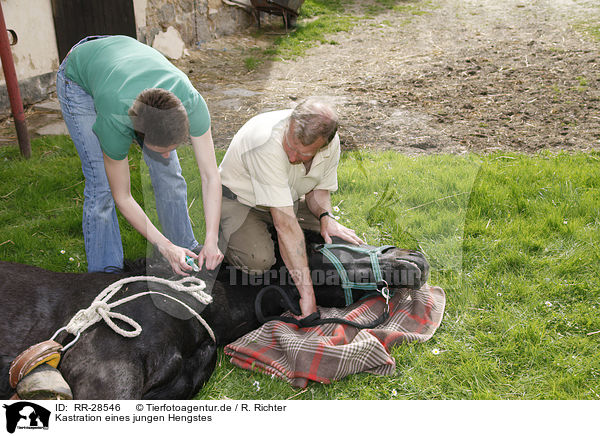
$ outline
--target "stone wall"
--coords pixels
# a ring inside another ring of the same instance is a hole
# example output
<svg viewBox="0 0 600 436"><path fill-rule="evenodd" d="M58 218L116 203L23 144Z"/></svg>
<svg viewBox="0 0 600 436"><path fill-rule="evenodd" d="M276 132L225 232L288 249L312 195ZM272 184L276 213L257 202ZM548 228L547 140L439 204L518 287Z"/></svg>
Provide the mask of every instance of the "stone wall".
<svg viewBox="0 0 600 436"><path fill-rule="evenodd" d="M187 48L194 48L202 45L202 43L222 36L233 34L255 23L254 18L242 8L224 4L222 0L133 0L138 40L152 46L157 35L162 34L170 27L174 28ZM20 36L18 45L12 48L17 70L22 98L25 105L31 105L44 99L55 91L55 74L59 65L50 0L28 0L28 7L22 8L22 0L2 0L3 10L10 28L15 29ZM11 114L7 90L0 71L0 119ZM36 11L37 26L31 26L32 11ZM40 34L42 30L47 33Z"/></svg>
<svg viewBox="0 0 600 436"><path fill-rule="evenodd" d="M183 41L188 48L192 48L206 41L234 33L253 24L254 20L251 15L240 8L224 4L221 0L146 0L144 26L138 26L138 39L148 45L152 45L156 36L170 27L174 27L179 33Z"/></svg>
<svg viewBox="0 0 600 436"><path fill-rule="evenodd" d="M56 90L56 72L51 72L24 79L19 79L19 88L23 104L27 106L46 99L51 94ZM10 101L6 84L2 83L0 86L0 119L10 115L11 113Z"/></svg>

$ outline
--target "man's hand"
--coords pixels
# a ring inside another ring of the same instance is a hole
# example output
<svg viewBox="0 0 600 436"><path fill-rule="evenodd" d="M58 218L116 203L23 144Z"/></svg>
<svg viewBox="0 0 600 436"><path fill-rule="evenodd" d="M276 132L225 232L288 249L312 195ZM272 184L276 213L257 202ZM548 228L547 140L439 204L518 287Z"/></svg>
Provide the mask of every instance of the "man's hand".
<svg viewBox="0 0 600 436"><path fill-rule="evenodd" d="M332 237L338 237L346 241L356 245L365 244L365 242L358 237L353 229L347 228L329 216L325 216L321 219L320 228L320 232L325 242L329 244L332 243Z"/></svg>
<svg viewBox="0 0 600 436"><path fill-rule="evenodd" d="M320 218L320 233L327 244L332 243L332 237L338 237L350 243L358 245L365 244L356 234L355 231L340 224L334 219L326 215ZM325 212L329 212L332 210L331 203L330 192L326 190L318 189L310 192L305 195L306 203L309 209L315 217L320 217Z"/></svg>
<svg viewBox="0 0 600 436"><path fill-rule="evenodd" d="M298 223L292 206L278 208L271 208L270 210L277 233L280 251L283 261L292 277L300 295L300 306L302 313L302 318L306 317L317 311L315 296L306 254L306 248L303 231Z"/></svg>
<svg viewBox="0 0 600 436"><path fill-rule="evenodd" d="M207 243L205 240L205 244L201 250L198 256L197 263L201 270L203 263L205 263L207 270L214 270L222 261L224 256L218 247L216 242L212 243Z"/></svg>
<svg viewBox="0 0 600 436"><path fill-rule="evenodd" d="M315 296L313 291L313 293L300 298L299 303L302 314L299 316L294 316L295 318L300 319L304 318L308 316L317 311Z"/></svg>

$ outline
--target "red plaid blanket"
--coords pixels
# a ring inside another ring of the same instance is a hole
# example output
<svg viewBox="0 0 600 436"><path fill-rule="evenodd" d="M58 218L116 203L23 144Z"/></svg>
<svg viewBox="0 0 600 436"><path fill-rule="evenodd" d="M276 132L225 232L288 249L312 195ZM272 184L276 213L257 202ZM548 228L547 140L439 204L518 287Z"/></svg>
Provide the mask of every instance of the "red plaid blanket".
<svg viewBox="0 0 600 436"><path fill-rule="evenodd" d="M387 321L376 328L362 330L342 324L328 324L307 328L300 328L295 325L279 321L270 321L225 347L224 352L231 357L231 362L241 368L260 371L286 380L296 387L306 387L309 380L327 383L362 371L383 375L392 375L395 369L395 361L389 352L392 346L406 342L424 342L431 338L441 323L445 305L445 293L441 288L425 285L419 290L404 290L397 292L390 300L390 316ZM319 308L322 318L339 317L365 324L372 322L382 314L386 301L380 296L373 296L343 308ZM289 312L284 316L292 316Z"/></svg>

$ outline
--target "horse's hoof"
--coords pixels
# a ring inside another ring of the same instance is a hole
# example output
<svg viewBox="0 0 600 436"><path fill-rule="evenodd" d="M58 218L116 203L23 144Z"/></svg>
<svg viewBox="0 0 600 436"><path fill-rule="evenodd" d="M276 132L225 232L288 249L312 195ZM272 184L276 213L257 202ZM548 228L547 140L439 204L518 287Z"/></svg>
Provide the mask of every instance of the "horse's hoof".
<svg viewBox="0 0 600 436"><path fill-rule="evenodd" d="M46 364L43 364L33 370L19 381L16 390L20 398L24 400L72 400L73 396L70 388L58 370Z"/></svg>

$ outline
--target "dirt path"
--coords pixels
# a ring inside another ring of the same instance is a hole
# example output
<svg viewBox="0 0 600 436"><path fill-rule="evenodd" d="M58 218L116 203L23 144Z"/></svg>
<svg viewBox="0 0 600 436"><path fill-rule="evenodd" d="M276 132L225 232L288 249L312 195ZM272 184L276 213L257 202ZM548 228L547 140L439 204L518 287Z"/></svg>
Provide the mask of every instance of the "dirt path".
<svg viewBox="0 0 600 436"><path fill-rule="evenodd" d="M327 96L337 103L342 117L342 142L347 147L395 149L406 153L510 150L533 151L540 149L586 150L600 147L600 103L599 44L581 30L600 16L600 6L593 1L553 0L434 0L406 3L404 10L387 12L364 21L350 32L332 35L338 45L324 45L311 49L308 56L294 61L277 61L248 74L242 62L253 46L260 46L265 42L241 35L205 45L180 64L190 75L207 100L212 113L215 143L224 147L244 121L260 111L291 106L298 97L313 95Z"/></svg>
<svg viewBox="0 0 600 436"><path fill-rule="evenodd" d="M600 147L600 43L584 33L585 26L599 23L600 5L596 0L419 0L398 3L400 10L383 12L361 21L352 31L329 36L337 45L325 44L309 50L307 56L294 61L270 62L249 73L244 64L244 58L251 56L253 47L266 47L269 38L253 38L248 32L206 43L176 64L189 75L208 103L213 119L213 135L217 147L226 147L234 133L249 118L262 111L290 107L299 98L311 95L327 96L336 103L342 119L341 138L345 148L369 148L392 149L411 154L438 152L513 150L532 152L540 149L561 150L586 150ZM4 121L0 127L0 143L15 142L14 129ZM28 122L37 129L40 122L35 111L29 110ZM55 123L61 112L54 111L44 117ZM359 8L374 4L374 0L355 1ZM356 15L364 15L364 10L356 9Z"/></svg>

